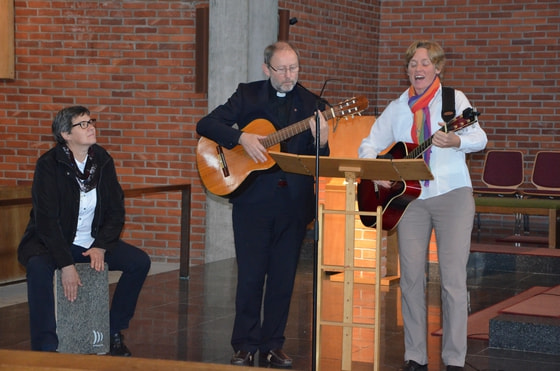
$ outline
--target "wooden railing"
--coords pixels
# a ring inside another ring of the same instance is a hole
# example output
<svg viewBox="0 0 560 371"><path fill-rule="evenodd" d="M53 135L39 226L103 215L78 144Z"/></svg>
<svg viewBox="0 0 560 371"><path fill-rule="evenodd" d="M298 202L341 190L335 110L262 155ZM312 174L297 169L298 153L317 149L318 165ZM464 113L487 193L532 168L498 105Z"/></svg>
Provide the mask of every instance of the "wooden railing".
<svg viewBox="0 0 560 371"><path fill-rule="evenodd" d="M190 251L190 225L191 203L191 184L178 184L176 185L168 185L154 186L139 188L124 189L125 198L134 198L149 194L162 193L181 191L180 245L180 259L179 274L181 279L188 279L189 275ZM30 208L32 203L30 187L8 187L10 192L0 192L0 208L4 209L9 207L24 208ZM10 258L11 259L17 259L17 243L12 242L8 243L14 246L6 246L3 250L9 250L8 253L0 255L0 259ZM15 217L6 215L6 219L11 221ZM22 238L18 230L17 242ZM23 216L28 218L28 214ZM17 260L12 263L17 264ZM27 224L27 219L24 223Z"/></svg>
<svg viewBox="0 0 560 371"><path fill-rule="evenodd" d="M190 226L191 204L191 184L179 184L177 185L167 185L127 189L124 190L125 198L130 198L137 197L148 194L177 191L181 191L181 208L180 231L180 263L179 274L181 279L189 279L190 249Z"/></svg>

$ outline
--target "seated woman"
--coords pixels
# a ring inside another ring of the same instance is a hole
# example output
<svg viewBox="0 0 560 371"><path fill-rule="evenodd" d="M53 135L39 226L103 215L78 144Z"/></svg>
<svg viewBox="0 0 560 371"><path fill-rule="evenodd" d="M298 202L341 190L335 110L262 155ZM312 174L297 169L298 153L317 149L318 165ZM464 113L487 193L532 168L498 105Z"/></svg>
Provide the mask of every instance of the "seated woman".
<svg viewBox="0 0 560 371"><path fill-rule="evenodd" d="M123 342L122 330L127 328L134 314L139 294L151 265L150 258L144 251L121 240L120 236L125 218L124 195L118 180L113 160L106 150L96 144L95 119L90 118L90 112L86 107L73 106L60 110L52 122L52 132L57 144L37 160L32 187L32 209L29 222L18 249L18 259L26 268L32 350L47 351L56 351L58 346L56 327L53 277L55 269L61 269L61 276L65 297L71 301L76 300L81 282L74 263L89 262L92 268L98 271L103 270L106 261L109 270L123 271L114 293L110 311L110 354L118 356L131 356L130 352Z"/></svg>

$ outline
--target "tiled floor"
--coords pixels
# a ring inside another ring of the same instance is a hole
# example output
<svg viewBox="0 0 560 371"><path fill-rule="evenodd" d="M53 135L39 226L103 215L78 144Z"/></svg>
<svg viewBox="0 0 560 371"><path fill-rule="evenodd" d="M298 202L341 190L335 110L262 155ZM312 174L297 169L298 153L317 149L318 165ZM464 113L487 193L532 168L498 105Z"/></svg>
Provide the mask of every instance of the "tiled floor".
<svg viewBox="0 0 560 371"><path fill-rule="evenodd" d="M228 364L231 354L229 341L234 314L234 302L236 278L236 266L234 258L191 268L190 280L181 280L177 269L149 276L141 294L136 314L129 329L124 332L126 343L136 357L195 361L213 363ZM309 252L304 250L299 268L286 335L287 339L284 350L293 357L295 370L311 370L312 345L313 262ZM495 271L475 272L469 277L470 307L472 314L534 286L555 286L560 284L560 274L516 273ZM487 341L469 340L466 370L540 370L560 370L560 356L506 350L490 349ZM400 291L397 284L381 290L381 331L380 370L397 370L403 361L403 333L400 315ZM9 304L0 309L0 349L29 349L28 318L27 303ZM340 332L333 329L325 329L320 370L340 370ZM355 336L364 337L366 341L353 343L352 370L372 370L371 333L365 331ZM428 286L429 306L429 334L440 327L439 300L439 284L431 281ZM444 370L439 357L441 337L429 335L429 370ZM356 291L364 301L373 300L373 286L365 284L356 286ZM341 288L342 283L325 281L325 292L335 295ZM331 310L332 316L337 316L337 310Z"/></svg>

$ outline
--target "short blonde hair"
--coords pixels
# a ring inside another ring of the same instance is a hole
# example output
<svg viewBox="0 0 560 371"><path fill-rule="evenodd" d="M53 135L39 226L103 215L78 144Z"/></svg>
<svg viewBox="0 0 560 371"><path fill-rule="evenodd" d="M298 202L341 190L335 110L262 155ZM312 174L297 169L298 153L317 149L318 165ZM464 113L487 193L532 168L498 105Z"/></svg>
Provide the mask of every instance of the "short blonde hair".
<svg viewBox="0 0 560 371"><path fill-rule="evenodd" d="M408 69L409 64L414 55L419 48L423 48L427 50L430 60L435 67L440 70L440 76L444 75L443 74L443 70L446 60L444 52L441 46L437 42L428 40L419 40L412 43L408 48L405 54L405 70Z"/></svg>

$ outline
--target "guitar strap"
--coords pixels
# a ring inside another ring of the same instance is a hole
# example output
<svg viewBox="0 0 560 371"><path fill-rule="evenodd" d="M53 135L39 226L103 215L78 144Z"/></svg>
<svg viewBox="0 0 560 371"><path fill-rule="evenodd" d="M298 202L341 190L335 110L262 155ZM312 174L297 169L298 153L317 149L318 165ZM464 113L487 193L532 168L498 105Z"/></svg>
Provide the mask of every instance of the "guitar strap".
<svg viewBox="0 0 560 371"><path fill-rule="evenodd" d="M442 112L441 114L446 124L447 123L454 118L456 114L455 107L455 90L454 88L442 86Z"/></svg>

